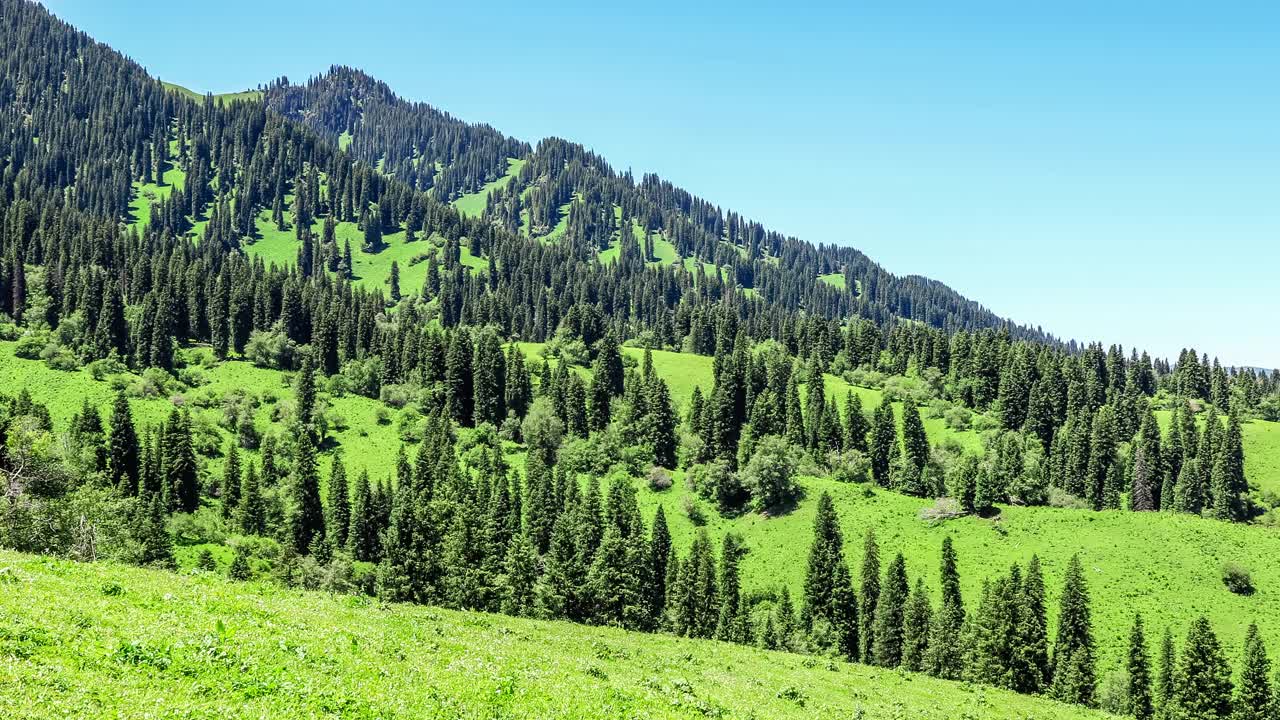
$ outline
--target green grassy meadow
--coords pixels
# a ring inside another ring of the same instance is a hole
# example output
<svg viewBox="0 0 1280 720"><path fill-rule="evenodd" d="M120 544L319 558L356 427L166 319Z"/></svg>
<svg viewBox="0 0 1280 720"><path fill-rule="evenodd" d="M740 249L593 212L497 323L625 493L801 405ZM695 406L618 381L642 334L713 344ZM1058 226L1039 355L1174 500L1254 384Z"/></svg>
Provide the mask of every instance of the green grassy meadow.
<svg viewBox="0 0 1280 720"><path fill-rule="evenodd" d="M84 564L0 551L0 703L11 717L216 718L306 717L317 718L829 718L834 717L1080 720L1108 715L983 687L728 644L415 606L383 605L368 599L298 591L257 583L233 583L209 572L175 574L104 563Z"/></svg>
<svg viewBox="0 0 1280 720"><path fill-rule="evenodd" d="M495 190L504 188L513 178L517 176L527 161L523 159L508 158L508 170L504 175L486 184L478 192L465 194L453 201L453 206L462 214L469 217L477 217L481 215L486 207L488 196Z"/></svg>

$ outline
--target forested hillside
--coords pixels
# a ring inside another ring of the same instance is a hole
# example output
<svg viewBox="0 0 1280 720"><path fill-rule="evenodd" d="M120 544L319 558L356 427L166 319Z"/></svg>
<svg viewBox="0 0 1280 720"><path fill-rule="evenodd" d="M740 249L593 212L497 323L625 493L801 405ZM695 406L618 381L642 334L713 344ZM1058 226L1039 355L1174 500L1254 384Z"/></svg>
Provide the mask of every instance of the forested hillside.
<svg viewBox="0 0 1280 720"><path fill-rule="evenodd" d="M1172 361L1130 349L1068 342L1001 319L935 281L891 276L853 249L817 246L779 235L649 176L637 182L571 142L544 139L535 148L396 95L361 72L339 67L301 87L280 80L257 92L207 98L154 79L136 64L23 0L0 0L0 467L6 482L0 545L16 551L204 572L406 602L732 642L849 661L961 680L1149 718L1151 710L1273 712L1265 645L1280 642L1280 578L1271 566L1280 482L1280 374L1228 368L1193 349ZM30 636L5 634L0 650L21 662ZM42 626L8 602L16 626ZM0 594L27 592L0 572Z"/></svg>

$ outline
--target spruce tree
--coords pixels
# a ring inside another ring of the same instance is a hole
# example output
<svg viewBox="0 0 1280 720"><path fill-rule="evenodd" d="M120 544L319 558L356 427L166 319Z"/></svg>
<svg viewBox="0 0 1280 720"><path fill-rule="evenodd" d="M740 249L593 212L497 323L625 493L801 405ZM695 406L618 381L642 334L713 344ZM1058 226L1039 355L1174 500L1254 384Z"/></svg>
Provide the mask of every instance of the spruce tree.
<svg viewBox="0 0 1280 720"><path fill-rule="evenodd" d="M902 554L898 553L887 569L877 602L874 615L874 636L872 656L876 664L885 667L896 667L902 663L904 644L904 613L908 598L909 589L905 564Z"/></svg>
<svg viewBox="0 0 1280 720"><path fill-rule="evenodd" d="M860 622L859 639L861 646L860 656L864 662L870 663L874 662L875 619L878 600L881 593L879 549L875 539L874 531L869 529L865 538L861 577L859 618Z"/></svg>
<svg viewBox="0 0 1280 720"><path fill-rule="evenodd" d="M1251 623L1246 633L1244 644L1244 650L1239 679L1240 685L1235 699L1233 720L1270 720L1276 717L1276 699L1272 693L1271 680L1271 664L1256 624Z"/></svg>
<svg viewBox="0 0 1280 720"><path fill-rule="evenodd" d="M345 547L347 543L347 535L351 522L351 502L345 468L340 454L335 453L332 461L328 487L327 516L325 526L330 539L336 547Z"/></svg>
<svg viewBox="0 0 1280 720"><path fill-rule="evenodd" d="M347 548L354 560L371 562L378 560L379 550L379 526L372 488L367 470L363 470L357 480L354 491L347 537Z"/></svg>
<svg viewBox="0 0 1280 720"><path fill-rule="evenodd" d="M175 408L171 413L165 428L162 451L164 462L166 489L170 492L174 509L181 512L191 513L198 509L200 501L199 484L196 461L190 431L190 417L188 413L179 411Z"/></svg>
<svg viewBox="0 0 1280 720"><path fill-rule="evenodd" d="M1089 595L1078 554L1073 555L1068 567L1061 596L1058 617L1058 628L1051 661L1053 684L1051 690L1053 697L1065 702L1089 705L1093 703L1095 686L1094 653Z"/></svg>
<svg viewBox="0 0 1280 720"><path fill-rule="evenodd" d="M844 429L845 433L843 443L846 450L855 450L864 454L868 452L868 441L867 437L870 430L869 424L864 413L860 396L852 391L848 392L845 405Z"/></svg>
<svg viewBox="0 0 1280 720"><path fill-rule="evenodd" d="M1163 720L1170 717L1172 712L1174 691L1174 679L1176 675L1176 657L1173 636L1170 629L1167 625L1163 632L1160 646L1159 663L1154 685L1154 706L1158 717Z"/></svg>
<svg viewBox="0 0 1280 720"><path fill-rule="evenodd" d="M655 619L661 616L666 605L668 564L671 556L673 544L663 508L660 504L655 513L650 532L649 551L649 559L652 564L652 591L650 599L650 614Z"/></svg>
<svg viewBox="0 0 1280 720"><path fill-rule="evenodd" d="M128 496L137 495L139 480L140 448L128 401L124 391L120 390L116 395L110 422L110 430L108 442L108 477L110 482Z"/></svg>
<svg viewBox="0 0 1280 720"><path fill-rule="evenodd" d="M137 507L138 517L134 524L135 530L135 540L139 547L138 564L173 569L176 565L172 537L166 528L167 515L163 498L157 493L149 493L139 497Z"/></svg>
<svg viewBox="0 0 1280 720"><path fill-rule="evenodd" d="M932 631L933 615L928 594L924 586L923 579L918 578L908 601L904 621L902 665L908 670L918 672L925 670L928 654L928 645Z"/></svg>
<svg viewBox="0 0 1280 720"><path fill-rule="evenodd" d="M1028 564L1016 599L1017 609L1016 645L1013 669L1013 690L1034 695L1044 689L1050 675L1049 658L1047 610L1043 577L1038 556L1033 555Z"/></svg>
<svg viewBox="0 0 1280 720"><path fill-rule="evenodd" d="M897 430L891 402L886 397L875 412L869 440L870 456L873 477L880 486L887 486L890 480L889 473L891 461L898 446Z"/></svg>
<svg viewBox="0 0 1280 720"><path fill-rule="evenodd" d="M228 447L220 489L222 498L222 512L224 517L230 517L235 509L239 502L241 486L241 471L238 447L234 439L228 442Z"/></svg>
<svg viewBox="0 0 1280 720"><path fill-rule="evenodd" d="M1174 680L1172 708L1174 717L1187 720L1212 720L1228 718L1232 711L1232 692L1231 671L1218 640L1205 616L1200 616L1191 624Z"/></svg>
<svg viewBox="0 0 1280 720"><path fill-rule="evenodd" d="M958 679L963 672L964 658L963 628L965 620L965 612L961 593L956 554L950 536L946 536L942 543L940 567L940 604L933 625L933 634L930 640L926 669L932 675L946 679Z"/></svg>
<svg viewBox="0 0 1280 720"><path fill-rule="evenodd" d="M1140 615L1136 615L1129 639L1129 648L1126 666L1128 678L1126 712L1138 720L1150 720L1154 713L1151 683L1149 658L1145 640L1142 620Z"/></svg>
<svg viewBox="0 0 1280 720"><path fill-rule="evenodd" d="M909 401L904 407L903 422L903 459L913 465L917 471L922 471L929 460L929 445L919 410Z"/></svg>
<svg viewBox="0 0 1280 720"><path fill-rule="evenodd" d="M526 533L520 532L512 539L503 565L501 611L507 615L524 616L531 615L535 608L538 573L538 557L531 541Z"/></svg>
<svg viewBox="0 0 1280 720"><path fill-rule="evenodd" d="M1130 492L1130 508L1135 511L1152 511L1157 509L1157 487L1155 483L1156 475L1148 460L1147 448L1140 442L1135 451Z"/></svg>
<svg viewBox="0 0 1280 720"><path fill-rule="evenodd" d="M258 472L253 463L248 463L246 470L243 474L239 496L239 504L235 512L235 522L241 532L247 535L266 535L266 509L264 499L262 495Z"/></svg>
<svg viewBox="0 0 1280 720"><path fill-rule="evenodd" d="M297 458L292 480L292 505L289 517L291 537L295 551L300 555L308 553L313 540L323 540L325 535L324 509L322 505L319 484L319 476L314 447L309 436L304 433L298 439Z"/></svg>

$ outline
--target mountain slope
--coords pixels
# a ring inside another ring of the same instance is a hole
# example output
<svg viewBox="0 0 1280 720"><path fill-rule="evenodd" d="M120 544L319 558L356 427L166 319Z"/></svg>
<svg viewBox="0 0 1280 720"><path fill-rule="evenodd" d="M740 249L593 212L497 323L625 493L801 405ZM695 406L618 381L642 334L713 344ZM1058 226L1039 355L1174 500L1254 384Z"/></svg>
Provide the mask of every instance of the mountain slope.
<svg viewBox="0 0 1280 720"><path fill-rule="evenodd" d="M907 674L714 642L645 636L614 630L399 605L381 606L359 598L344 598L227 581L205 572L184 576L106 564L76 564L0 551L0 702L11 716L29 718L180 716L194 718L327 717L360 718L491 718L715 717L734 718L890 717L1079 720L1111 716L1046 700Z"/></svg>
<svg viewBox="0 0 1280 720"><path fill-rule="evenodd" d="M350 137L349 150L358 158L445 200L465 201L469 215L485 207L484 218L498 226L529 236L577 242L605 256L617 256L617 248L652 243L670 248L670 259L724 269L729 281L767 301L837 316L857 313L886 324L896 320L915 320L946 329L1007 327L1015 337L1052 339L1037 329L1011 324L933 279L889 274L854 248L814 245L779 234L648 174L639 180L613 170L606 161L579 145L557 138L544 139L534 148L506 136L490 126L467 124L426 104L400 99L388 86L353 68L335 67L299 86L282 79L267 86L265 101L270 108L308 125L335 142ZM835 275L843 279L839 286L829 279ZM645 257L652 262L661 256L655 253Z"/></svg>

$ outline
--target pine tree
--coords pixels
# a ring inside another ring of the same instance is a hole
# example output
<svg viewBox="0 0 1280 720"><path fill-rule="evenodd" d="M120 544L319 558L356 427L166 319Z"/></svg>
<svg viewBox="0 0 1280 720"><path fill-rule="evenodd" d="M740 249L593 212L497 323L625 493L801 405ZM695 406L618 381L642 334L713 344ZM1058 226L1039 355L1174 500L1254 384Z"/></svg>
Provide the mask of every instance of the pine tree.
<svg viewBox="0 0 1280 720"><path fill-rule="evenodd" d="M325 526L330 539L336 547L345 547L347 543L347 535L351 520L351 502L345 468L340 454L335 453L332 461L328 487L327 516Z"/></svg>
<svg viewBox="0 0 1280 720"><path fill-rule="evenodd" d="M1095 687L1094 648L1090 615L1090 600L1078 554L1073 556L1068 567L1060 600L1057 634L1051 662L1053 677L1052 696L1064 702L1092 705Z"/></svg>
<svg viewBox="0 0 1280 720"><path fill-rule="evenodd" d="M1145 640L1142 620L1140 615L1136 615L1129 639L1129 649L1126 667L1128 678L1126 712L1137 720L1150 720L1154 713L1152 697L1149 658Z"/></svg>
<svg viewBox="0 0 1280 720"><path fill-rule="evenodd" d="M1270 720L1276 716L1276 699L1272 693L1271 680L1271 664L1256 624L1251 623L1246 633L1240 675L1240 685L1235 699L1233 720Z"/></svg>
<svg viewBox="0 0 1280 720"><path fill-rule="evenodd" d="M904 612L908 598L909 588L904 558L899 552L887 569L877 602L874 615L874 640L872 656L876 664L885 667L896 667L901 664L903 656L904 634Z"/></svg>
<svg viewBox="0 0 1280 720"><path fill-rule="evenodd" d="M241 471L238 448L234 440L230 440L228 444L223 476L220 487L223 502L222 511L224 517L230 517L239 502L241 487Z"/></svg>
<svg viewBox="0 0 1280 720"><path fill-rule="evenodd" d="M866 662L870 663L874 661L875 618L878 600L881 592L879 550L873 531L869 529L865 538L863 560L861 568L861 585L859 593L860 602L859 615L861 626L859 632L861 647L860 657Z"/></svg>
<svg viewBox="0 0 1280 720"><path fill-rule="evenodd" d="M660 504L656 511L650 532L649 551L649 559L652 564L652 593L650 599L650 613L653 618L660 618L667 603L667 589L666 582L673 545L663 508Z"/></svg>
<svg viewBox="0 0 1280 720"><path fill-rule="evenodd" d="M1131 509L1135 511L1152 511L1156 509L1157 500L1153 469L1148 461L1146 446L1142 443L1138 443L1135 451L1130 500Z"/></svg>
<svg viewBox="0 0 1280 720"><path fill-rule="evenodd" d="M379 524L376 518L376 509L367 469L361 472L356 482L347 537L347 547L353 558L360 561L377 561L379 553Z"/></svg>
<svg viewBox="0 0 1280 720"><path fill-rule="evenodd" d="M869 441L872 474L877 483L883 486L888 486L890 465L894 452L898 447L897 431L892 406L889 400L885 399L875 411Z"/></svg>
<svg viewBox="0 0 1280 720"><path fill-rule="evenodd" d="M1016 601L1017 605L1016 647L1013 669L1013 687L1015 691L1032 694L1039 693L1045 686L1050 677L1047 610L1044 583L1038 556L1033 555L1027 566Z"/></svg>
<svg viewBox="0 0 1280 720"><path fill-rule="evenodd" d="M1160 646L1159 665L1154 685L1155 694L1154 698L1157 716L1163 720L1170 717L1173 709L1174 685L1174 679L1176 675L1176 658L1172 631L1166 626L1163 632Z"/></svg>
<svg viewBox="0 0 1280 720"><path fill-rule="evenodd" d="M933 635L930 641L926 668L931 675L946 679L957 679L962 675L964 658L963 626L966 618L960 587L956 556L951 538L947 535L942 542L940 569L940 604L933 627Z"/></svg>
<svg viewBox="0 0 1280 720"><path fill-rule="evenodd" d="M108 477L110 482L128 496L137 495L139 480L140 447L126 395L122 389L116 394L110 424L110 430L108 442Z"/></svg>
<svg viewBox="0 0 1280 720"><path fill-rule="evenodd" d="M166 524L167 519L164 500L159 494L150 493L139 497L137 506L138 518L135 522L135 538L139 546L138 564L166 568L176 568L172 538L167 529Z"/></svg>
<svg viewBox="0 0 1280 720"><path fill-rule="evenodd" d="M324 510L322 504L319 485L319 478L314 447L309 436L304 433L299 438L296 464L294 469L292 490L293 502L289 518L289 522L294 549L299 555L308 553L313 540L323 540L325 535Z"/></svg>
<svg viewBox="0 0 1280 720"><path fill-rule="evenodd" d="M506 614L518 616L531 615L535 608L537 582L538 578L538 557L531 541L526 533L521 532L512 539L504 563L503 572L501 611Z"/></svg>
<svg viewBox="0 0 1280 720"><path fill-rule="evenodd" d="M180 412L175 408L171 413L164 433L163 448L166 488L171 494L173 506L177 511L189 513L198 509L200 501L199 485L196 461L190 433L190 416L185 412Z"/></svg>
<svg viewBox="0 0 1280 720"><path fill-rule="evenodd" d="M908 671L919 672L925 669L928 655L928 645L932 629L933 616L929 598L921 578L917 578L915 586L908 601L904 622L903 649L902 664Z"/></svg>
<svg viewBox="0 0 1280 720"><path fill-rule="evenodd" d="M1205 617L1201 616L1190 625L1182 656L1175 675L1172 708L1175 716L1181 720L1206 720L1228 718L1232 711L1232 693L1231 672L1218 640Z"/></svg>
<svg viewBox="0 0 1280 720"><path fill-rule="evenodd" d="M853 450L864 453L868 453L868 441L867 437L870 430L869 424L864 414L861 400L859 395L851 391L847 395L845 406L844 429L845 433L843 444L846 449Z"/></svg>
<svg viewBox="0 0 1280 720"><path fill-rule="evenodd" d="M235 521L241 532L248 535L266 535L266 511L265 502L262 495L258 472L250 462L242 477L238 506L235 515Z"/></svg>
<svg viewBox="0 0 1280 720"><path fill-rule="evenodd" d="M912 464L919 472L923 470L929 459L929 445L922 420L918 408L913 407L912 403L908 402L904 407L903 422L903 459Z"/></svg>

